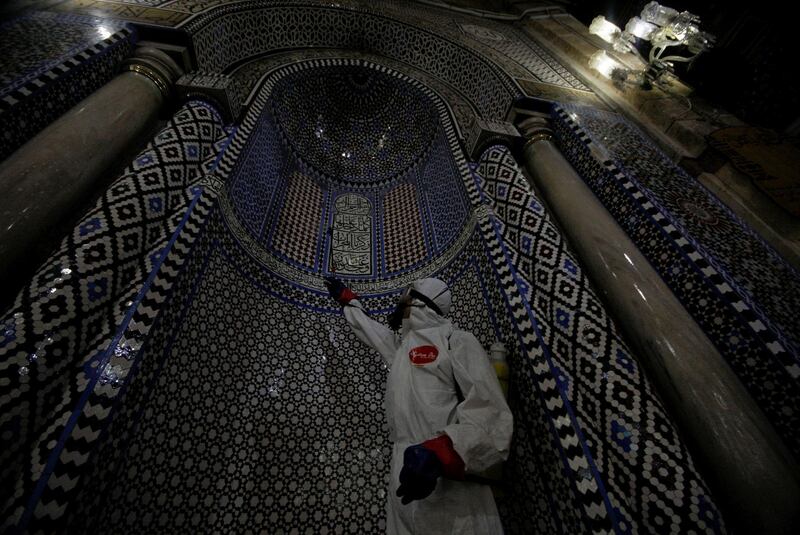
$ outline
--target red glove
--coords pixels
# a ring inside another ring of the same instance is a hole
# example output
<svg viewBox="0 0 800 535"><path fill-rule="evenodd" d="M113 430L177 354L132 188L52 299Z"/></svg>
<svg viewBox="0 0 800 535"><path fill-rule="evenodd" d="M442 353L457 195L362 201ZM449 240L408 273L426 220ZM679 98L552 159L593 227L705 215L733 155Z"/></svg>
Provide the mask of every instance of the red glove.
<svg viewBox="0 0 800 535"><path fill-rule="evenodd" d="M358 297L351 289L347 287L339 280L333 277L325 277L325 284L329 292L330 296L343 306L348 304L352 299L357 299Z"/></svg>
<svg viewBox="0 0 800 535"><path fill-rule="evenodd" d="M451 438L447 435L443 434L432 439L425 441L421 445L434 453L442 464L443 471L442 475L448 479L461 480L465 479L465 463L454 448Z"/></svg>

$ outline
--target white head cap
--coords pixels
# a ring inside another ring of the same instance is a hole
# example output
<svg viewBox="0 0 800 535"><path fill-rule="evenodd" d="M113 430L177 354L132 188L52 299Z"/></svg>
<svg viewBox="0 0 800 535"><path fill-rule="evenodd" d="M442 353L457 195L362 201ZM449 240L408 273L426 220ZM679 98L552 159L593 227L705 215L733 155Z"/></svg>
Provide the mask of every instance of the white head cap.
<svg viewBox="0 0 800 535"><path fill-rule="evenodd" d="M438 306L442 313L445 318L449 313L452 301L451 293L446 283L436 278L424 278L416 281L411 285L412 289L429 298Z"/></svg>

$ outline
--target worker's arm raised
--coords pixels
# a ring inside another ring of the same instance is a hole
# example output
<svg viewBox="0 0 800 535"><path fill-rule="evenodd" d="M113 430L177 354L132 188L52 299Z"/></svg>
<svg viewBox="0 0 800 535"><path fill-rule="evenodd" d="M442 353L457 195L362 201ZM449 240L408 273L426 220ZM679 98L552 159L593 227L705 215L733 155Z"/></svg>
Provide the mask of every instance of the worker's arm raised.
<svg viewBox="0 0 800 535"><path fill-rule="evenodd" d="M344 315L357 337L363 342L379 352L387 365L391 365L398 344L395 334L386 326L370 317L364 310L355 293L340 281L332 277L326 277L326 285L331 296L344 307Z"/></svg>

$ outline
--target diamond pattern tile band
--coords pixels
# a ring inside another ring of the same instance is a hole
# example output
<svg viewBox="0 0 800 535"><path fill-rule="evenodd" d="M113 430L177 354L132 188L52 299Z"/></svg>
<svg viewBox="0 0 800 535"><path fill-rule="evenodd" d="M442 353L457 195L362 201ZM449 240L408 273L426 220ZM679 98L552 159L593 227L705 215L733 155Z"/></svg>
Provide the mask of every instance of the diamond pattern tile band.
<svg viewBox="0 0 800 535"><path fill-rule="evenodd" d="M562 415L572 416L575 439L585 450L584 459L569 459L568 464L579 487L594 479L610 510L609 523L619 532L635 527L644 532L722 531L721 518L713 507L706 487L661 403L609 317L564 239L519 169L507 148L495 147L485 152L475 170L475 179L492 213L492 224L515 283L522 295L524 307L537 341L534 351L539 391L547 407L562 405ZM531 512L522 510L513 518L525 518ZM575 451L576 442L568 441L568 451ZM701 510L713 513L700 517Z"/></svg>
<svg viewBox="0 0 800 535"><path fill-rule="evenodd" d="M44 483L69 487L69 478L60 479L50 474L54 450L64 438L73 409L87 393L87 388L104 372L104 356L112 336L128 313L150 272L160 263L163 250L195 195L190 189L204 173L204 162L214 155L214 143L224 134L217 112L201 102L191 102L184 106L110 187L63 241L58 251L40 268L29 285L21 292L2 323L0 334L0 422L4 446L0 451L3 530L20 519L30 494L41 493ZM63 514L63 503L56 493L49 502L42 496L46 516ZM74 452L84 461L88 451Z"/></svg>
<svg viewBox="0 0 800 535"><path fill-rule="evenodd" d="M564 154L604 205L643 253L701 327L748 389L794 454L800 454L800 413L796 405L800 390L800 324L795 310L800 310L800 275L751 229L696 180L674 164L632 125L619 115L574 105L556 106L553 112L554 129Z"/></svg>

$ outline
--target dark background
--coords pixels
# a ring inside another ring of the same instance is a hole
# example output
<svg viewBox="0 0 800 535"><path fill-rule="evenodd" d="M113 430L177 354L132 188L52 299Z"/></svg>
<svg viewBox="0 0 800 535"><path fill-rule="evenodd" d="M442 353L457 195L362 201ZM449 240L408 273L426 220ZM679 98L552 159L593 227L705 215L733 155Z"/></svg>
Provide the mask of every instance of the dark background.
<svg viewBox="0 0 800 535"><path fill-rule="evenodd" d="M756 0L752 2L728 1L669 0L659 3L680 11L687 10L701 17L700 28L715 35L717 39L715 47L700 57L688 72L682 64L678 66L678 74L696 89L697 93L731 112L750 124L770 127L780 131L789 129L798 134L800 111L800 101L797 83L800 60L797 55L797 38L800 32L796 1ZM589 24L594 16L601 14L622 28L631 16L638 15L647 1L637 0L588 0L569 2L568 10L582 22Z"/></svg>
<svg viewBox="0 0 800 535"><path fill-rule="evenodd" d="M797 37L800 33L800 18L796 17L796 2L775 0L731 1L666 0L658 3L681 11L687 10L701 17L700 29L715 35L717 40L714 48L699 57L690 70L678 63L676 70L680 77L694 87L698 94L750 124L770 128L795 135L800 134L800 99L797 84L799 61L796 55ZM622 28L631 16L638 15L649 0L568 0L557 2L587 26L595 16L602 15ZM502 4L517 10L535 3L509 0L504 2L486 1L487 5L498 7Z"/></svg>
<svg viewBox="0 0 800 535"><path fill-rule="evenodd" d="M716 36L717 40L714 48L699 58L688 72L684 65L676 64L676 71L681 78L695 88L697 94L752 125L769 127L781 132L800 135L800 93L796 80L800 78L800 58L797 47L800 42L800 2L796 0L755 0L748 2L741 0L724 1L716 0L665 0L658 3L680 11L687 10L701 17L700 28ZM548 5L559 5L587 25L600 13L623 29L630 16L638 15L648 0L446 0L448 4L467 8L518 13L526 8Z"/></svg>

